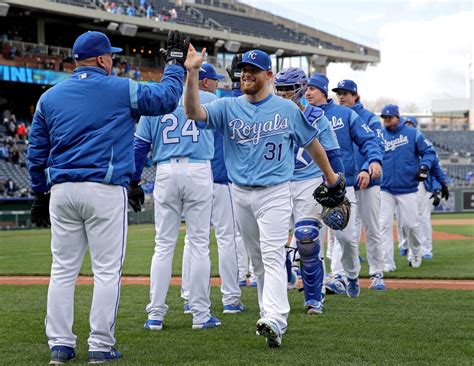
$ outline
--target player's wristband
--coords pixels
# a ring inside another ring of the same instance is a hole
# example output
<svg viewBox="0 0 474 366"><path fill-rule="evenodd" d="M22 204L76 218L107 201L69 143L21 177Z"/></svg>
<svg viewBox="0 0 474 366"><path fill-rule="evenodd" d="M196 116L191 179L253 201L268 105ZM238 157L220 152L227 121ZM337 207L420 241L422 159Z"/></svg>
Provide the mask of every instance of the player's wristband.
<svg viewBox="0 0 474 366"><path fill-rule="evenodd" d="M232 82L231 88L234 89L240 89L241 85L240 86L240 82Z"/></svg>

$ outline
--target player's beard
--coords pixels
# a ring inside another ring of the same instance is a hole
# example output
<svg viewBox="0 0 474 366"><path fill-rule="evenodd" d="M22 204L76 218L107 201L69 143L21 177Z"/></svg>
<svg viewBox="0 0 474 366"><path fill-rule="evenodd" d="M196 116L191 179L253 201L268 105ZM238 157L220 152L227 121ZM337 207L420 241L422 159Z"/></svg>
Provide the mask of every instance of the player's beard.
<svg viewBox="0 0 474 366"><path fill-rule="evenodd" d="M249 95L254 95L256 94L266 86L266 80L264 79L256 78L255 81L250 82L250 85L247 85L245 81L241 84L241 89L244 94Z"/></svg>

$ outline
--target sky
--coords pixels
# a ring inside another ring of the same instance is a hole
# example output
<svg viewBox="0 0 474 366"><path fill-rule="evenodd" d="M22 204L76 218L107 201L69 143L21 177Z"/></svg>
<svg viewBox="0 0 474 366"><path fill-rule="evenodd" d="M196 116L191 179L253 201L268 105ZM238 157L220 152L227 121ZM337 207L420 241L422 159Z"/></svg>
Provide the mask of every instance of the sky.
<svg viewBox="0 0 474 366"><path fill-rule="evenodd" d="M381 53L381 62L374 66L370 66L364 71L353 71L348 63L333 63L328 66L327 73L331 89L341 79L353 79L358 85L359 93L364 100L373 102L381 98L390 100L398 104L403 108L412 109L416 106L416 111L425 112L429 110L433 99L465 98L469 96L469 79L473 79L474 29L474 1L469 0L287 0L240 0L247 4L341 37L379 49Z"/></svg>

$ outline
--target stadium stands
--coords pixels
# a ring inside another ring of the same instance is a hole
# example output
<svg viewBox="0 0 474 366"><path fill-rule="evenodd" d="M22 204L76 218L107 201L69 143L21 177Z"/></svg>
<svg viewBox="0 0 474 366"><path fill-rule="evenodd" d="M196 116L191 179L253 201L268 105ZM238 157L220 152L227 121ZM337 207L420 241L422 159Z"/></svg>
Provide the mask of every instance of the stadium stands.
<svg viewBox="0 0 474 366"><path fill-rule="evenodd" d="M474 131L423 131L426 137L433 142L434 146L442 150L447 151L451 153L457 153L463 156L469 156L474 154Z"/></svg>

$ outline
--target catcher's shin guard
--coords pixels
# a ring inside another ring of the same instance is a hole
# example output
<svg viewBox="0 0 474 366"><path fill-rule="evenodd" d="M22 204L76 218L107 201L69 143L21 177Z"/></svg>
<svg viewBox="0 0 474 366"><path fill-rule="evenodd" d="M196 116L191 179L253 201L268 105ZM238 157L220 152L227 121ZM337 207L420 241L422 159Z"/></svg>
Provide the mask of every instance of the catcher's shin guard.
<svg viewBox="0 0 474 366"><path fill-rule="evenodd" d="M314 300L321 301L322 298L321 293L323 284L324 274L323 262L320 257L320 243L318 237L320 228L323 226L317 219L311 218L299 219L295 224L295 235L298 251L300 255L301 276L302 278L304 289L305 301Z"/></svg>

